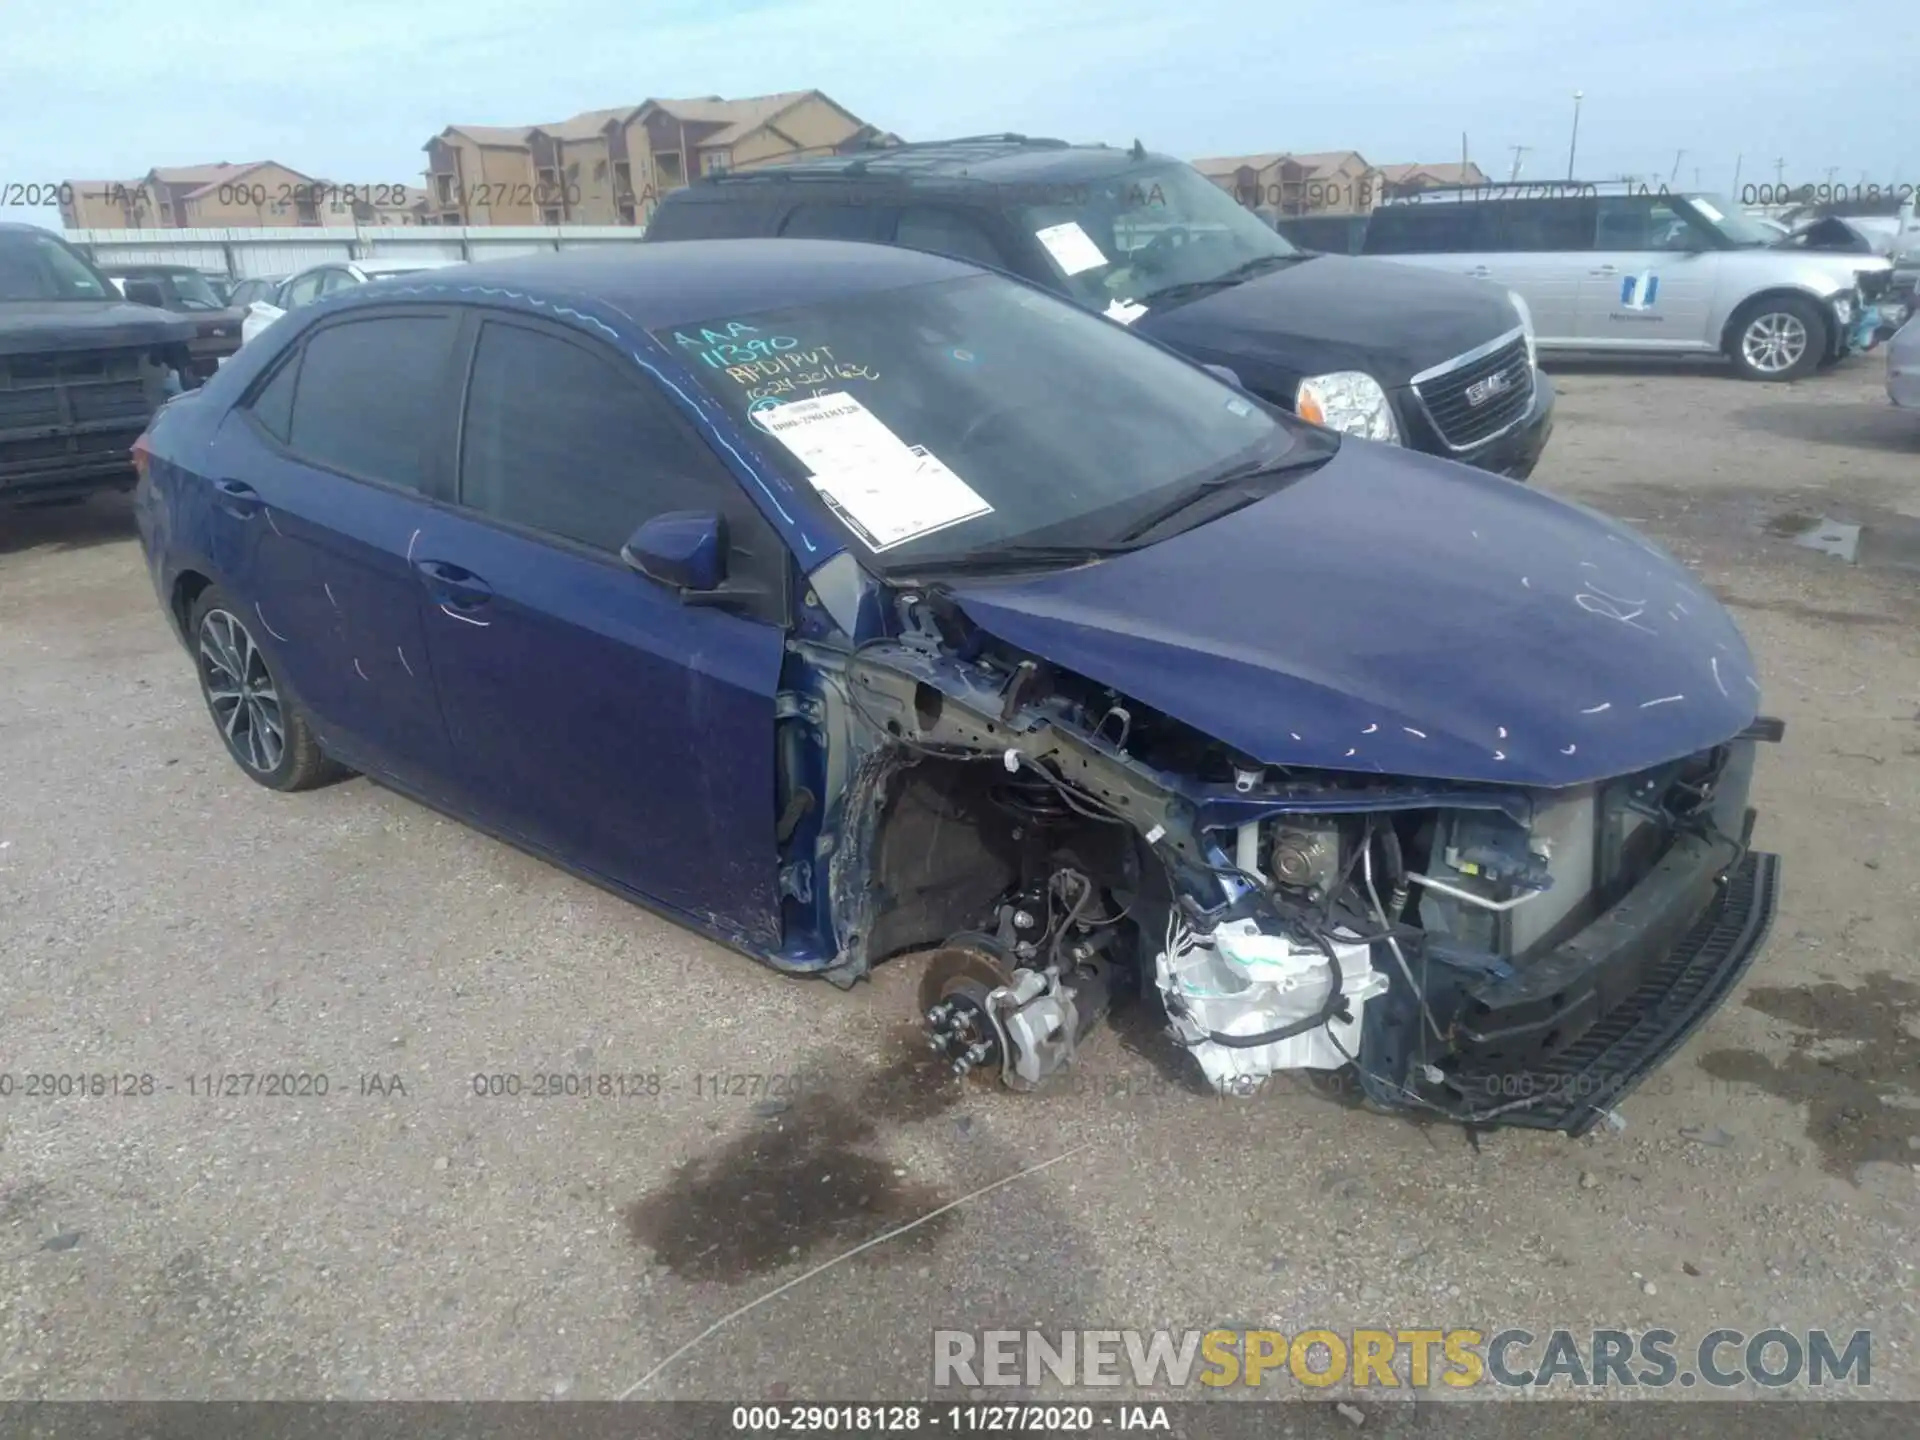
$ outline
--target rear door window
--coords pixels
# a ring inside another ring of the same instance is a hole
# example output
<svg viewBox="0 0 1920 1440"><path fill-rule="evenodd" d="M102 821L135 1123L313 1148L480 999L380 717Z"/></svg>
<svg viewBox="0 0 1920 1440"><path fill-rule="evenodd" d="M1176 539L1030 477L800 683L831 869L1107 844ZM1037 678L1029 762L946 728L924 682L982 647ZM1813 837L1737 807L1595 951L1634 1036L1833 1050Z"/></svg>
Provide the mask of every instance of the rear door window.
<svg viewBox="0 0 1920 1440"><path fill-rule="evenodd" d="M1562 198L1531 198L1490 202L1480 207L1486 211L1482 227L1488 242L1485 249L1506 253L1536 253L1582 251L1591 249L1595 230L1596 200L1589 196L1570 196Z"/></svg>
<svg viewBox="0 0 1920 1440"><path fill-rule="evenodd" d="M896 212L889 206L845 202L833 203L806 203L795 207L788 215L780 231L781 235L791 238L816 238L885 243L890 237Z"/></svg>
<svg viewBox="0 0 1920 1440"><path fill-rule="evenodd" d="M415 490L428 490L429 460L441 428L443 394L457 325L447 315L390 315L336 322L315 331L304 343L291 413L287 448L319 467Z"/></svg>
<svg viewBox="0 0 1920 1440"><path fill-rule="evenodd" d="M893 243L903 247L935 253L998 269L1010 269L1008 261L982 224L962 211L946 206L907 206L900 213Z"/></svg>
<svg viewBox="0 0 1920 1440"><path fill-rule="evenodd" d="M1375 210L1369 220L1363 250L1369 254L1471 253L1489 248L1484 224L1486 204L1470 201L1396 203Z"/></svg>
<svg viewBox="0 0 1920 1440"><path fill-rule="evenodd" d="M279 366L263 388L259 390L247 408L258 423L283 444L289 440L293 403L300 357L297 352Z"/></svg>
<svg viewBox="0 0 1920 1440"><path fill-rule="evenodd" d="M665 399L583 344L541 329L490 319L481 328L468 389L461 445L459 503L496 518L616 555L641 521L672 510L722 511L729 490L738 491L703 442L678 420Z"/></svg>
<svg viewBox="0 0 1920 1440"><path fill-rule="evenodd" d="M764 236L777 233L781 207L774 202L751 195L734 196L730 191L725 199L680 200L671 195L658 206L647 221L645 239L651 241Z"/></svg>

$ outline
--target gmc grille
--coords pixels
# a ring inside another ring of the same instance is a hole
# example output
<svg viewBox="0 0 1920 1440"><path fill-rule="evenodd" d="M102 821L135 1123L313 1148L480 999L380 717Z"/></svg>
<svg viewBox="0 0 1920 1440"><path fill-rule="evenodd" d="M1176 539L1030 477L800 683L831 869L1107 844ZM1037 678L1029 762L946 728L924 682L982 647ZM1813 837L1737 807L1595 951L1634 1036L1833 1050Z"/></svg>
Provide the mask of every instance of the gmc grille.
<svg viewBox="0 0 1920 1440"><path fill-rule="evenodd" d="M1534 380L1524 336L1517 333L1483 354L1470 353L1427 372L1412 387L1443 442L1454 451L1471 449L1515 426L1530 410L1534 396Z"/></svg>
<svg viewBox="0 0 1920 1440"><path fill-rule="evenodd" d="M149 420L159 394L141 349L14 356L0 360L0 485L54 476L88 474L131 467L127 449Z"/></svg>

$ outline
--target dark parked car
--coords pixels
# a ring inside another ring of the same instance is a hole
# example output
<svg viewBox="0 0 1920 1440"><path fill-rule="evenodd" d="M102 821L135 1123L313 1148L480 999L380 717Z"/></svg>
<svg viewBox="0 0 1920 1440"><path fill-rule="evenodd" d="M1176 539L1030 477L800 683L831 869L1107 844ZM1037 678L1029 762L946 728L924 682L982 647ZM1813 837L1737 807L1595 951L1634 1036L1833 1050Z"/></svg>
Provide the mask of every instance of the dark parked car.
<svg viewBox="0 0 1920 1440"><path fill-rule="evenodd" d="M0 505L72 499L101 488L130 488L135 479L129 448L167 396L181 388L195 326L185 318L125 300L89 261L60 237L37 227L0 223Z"/></svg>
<svg viewBox="0 0 1920 1440"><path fill-rule="evenodd" d="M239 349L243 310L222 299L204 274L190 266L163 264L112 264L99 267L130 300L193 316L198 332L189 345L191 374L183 377L190 386L201 383L217 369L221 360Z"/></svg>
<svg viewBox="0 0 1920 1440"><path fill-rule="evenodd" d="M1398 443L1518 478L1529 476L1551 432L1552 384L1535 366L1531 322L1524 300L1495 286L1452 275L1409 276L1403 266L1300 250L1188 164L1163 155L1003 135L811 159L703 179L664 197L648 224L647 241L762 236L828 238L880 242L940 253L1016 274L1235 374L1251 393L1343 432Z"/></svg>
<svg viewBox="0 0 1920 1440"><path fill-rule="evenodd" d="M143 445L137 513L154 585L194 664L215 730L245 774L281 791L310 787L353 766L788 971L850 985L887 957L927 949L920 1010L951 1062L1028 1088L1060 1069L1112 1002L1152 1003L1215 1086L1242 1091L1276 1070L1354 1066L1379 1104L1583 1130L1723 1000L1758 948L1774 908L1775 859L1748 849L1758 690L1744 640L1721 606L1672 558L1618 522L1477 470L1303 424L1165 348L1013 279L908 249L821 242L738 241L527 257L357 288L292 313L159 417Z"/></svg>

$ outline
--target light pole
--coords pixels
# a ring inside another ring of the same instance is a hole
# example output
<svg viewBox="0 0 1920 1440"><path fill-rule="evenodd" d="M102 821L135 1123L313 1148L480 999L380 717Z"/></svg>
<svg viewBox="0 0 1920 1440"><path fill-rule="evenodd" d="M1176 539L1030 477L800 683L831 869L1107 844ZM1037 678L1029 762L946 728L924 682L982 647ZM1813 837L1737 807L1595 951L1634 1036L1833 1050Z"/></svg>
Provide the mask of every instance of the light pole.
<svg viewBox="0 0 1920 1440"><path fill-rule="evenodd" d="M1578 128L1581 102L1583 98L1583 91L1576 89L1573 93L1574 108L1573 113L1572 133L1570 141L1567 178L1570 182L1574 177L1575 156L1577 147Z"/></svg>

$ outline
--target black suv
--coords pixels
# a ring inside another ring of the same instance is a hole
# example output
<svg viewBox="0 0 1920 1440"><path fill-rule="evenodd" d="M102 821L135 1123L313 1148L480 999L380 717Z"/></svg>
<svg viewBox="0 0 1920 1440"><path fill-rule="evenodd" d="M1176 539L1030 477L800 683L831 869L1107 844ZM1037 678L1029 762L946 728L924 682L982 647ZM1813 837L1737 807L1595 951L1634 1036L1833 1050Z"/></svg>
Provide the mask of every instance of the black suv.
<svg viewBox="0 0 1920 1440"><path fill-rule="evenodd" d="M898 146L711 176L663 197L646 230L646 241L775 236L861 240L937 252L1010 273L1091 307L1201 362L1231 369L1246 390L1350 435L1398 443L1520 479L1531 473L1552 427L1553 388L1534 363L1532 324L1524 303L1493 284L1386 263L1299 249L1186 163L1163 155L1008 134Z"/></svg>
<svg viewBox="0 0 1920 1440"><path fill-rule="evenodd" d="M129 448L168 395L178 393L191 366L190 346L198 327L189 318L128 301L79 252L51 232L27 225L0 224L0 507L25 501L66 500L103 488L132 488L137 478Z"/></svg>

